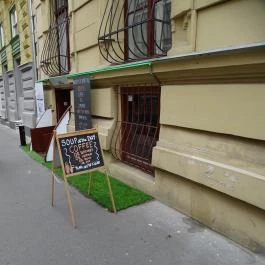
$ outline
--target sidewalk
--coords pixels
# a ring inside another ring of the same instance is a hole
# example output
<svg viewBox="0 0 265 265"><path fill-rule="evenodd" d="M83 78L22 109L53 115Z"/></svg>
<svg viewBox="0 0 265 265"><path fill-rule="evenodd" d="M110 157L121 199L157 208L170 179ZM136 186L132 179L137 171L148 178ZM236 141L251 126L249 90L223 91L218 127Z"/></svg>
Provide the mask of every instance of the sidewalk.
<svg viewBox="0 0 265 265"><path fill-rule="evenodd" d="M109 212L91 200L84 197L75 190L71 190L74 207L76 215L77 229L72 229L63 183L56 183L55 190L55 208L50 208L50 171L36 163L23 153L19 146L20 142L18 133L4 126L0 125L0 239L0 265L123 265L231 265L235 264L242 265L254 264L259 265L265 264L265 256L255 254L247 250L174 210L156 201L122 211L115 215Z"/></svg>

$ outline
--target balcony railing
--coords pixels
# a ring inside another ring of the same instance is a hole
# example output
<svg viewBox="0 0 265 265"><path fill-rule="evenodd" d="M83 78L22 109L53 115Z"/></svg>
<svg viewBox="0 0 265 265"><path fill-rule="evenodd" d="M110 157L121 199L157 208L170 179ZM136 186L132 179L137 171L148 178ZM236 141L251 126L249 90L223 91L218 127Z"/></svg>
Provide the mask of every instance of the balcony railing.
<svg viewBox="0 0 265 265"><path fill-rule="evenodd" d="M108 61L112 63L120 63L128 61L132 61L161 56L165 56L171 47L171 25L170 21L171 5L170 0L107 0L105 10L102 19L98 38L99 48L102 56Z"/></svg>
<svg viewBox="0 0 265 265"><path fill-rule="evenodd" d="M42 70L46 75L51 76L58 76L63 75L69 73L70 69L70 61L69 38L69 26L68 7L67 0L55 0L50 2L50 17L51 21L49 29L47 33L46 38L42 52L41 57L41 66Z"/></svg>

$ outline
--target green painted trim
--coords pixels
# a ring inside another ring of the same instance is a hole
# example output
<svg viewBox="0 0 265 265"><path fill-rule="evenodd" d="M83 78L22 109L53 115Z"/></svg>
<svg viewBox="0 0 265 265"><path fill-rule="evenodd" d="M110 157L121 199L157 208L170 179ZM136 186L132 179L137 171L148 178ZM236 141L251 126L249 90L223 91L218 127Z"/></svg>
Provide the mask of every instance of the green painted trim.
<svg viewBox="0 0 265 265"><path fill-rule="evenodd" d="M15 56L20 53L20 40L18 35L11 40L12 51L12 55Z"/></svg>
<svg viewBox="0 0 265 265"><path fill-rule="evenodd" d="M143 61L145 62L141 62L135 63L125 64L113 66L108 67L96 70L89 71L65 75L61 77L71 78L80 76L85 75L89 75L98 73L102 73L112 71L123 69L135 68L143 66L151 66L152 64L152 62L148 61ZM56 78L60 77L58 76L54 77L51 77L46 79L38 80L37 83L44 82L51 80L55 78Z"/></svg>
<svg viewBox="0 0 265 265"><path fill-rule="evenodd" d="M0 53L2 53L6 48L6 46L2 46L4 47L0 48Z"/></svg>
<svg viewBox="0 0 265 265"><path fill-rule="evenodd" d="M2 50L4 51L1 51L0 58L1 56L1 63L4 64L7 60L7 55L6 50Z"/></svg>

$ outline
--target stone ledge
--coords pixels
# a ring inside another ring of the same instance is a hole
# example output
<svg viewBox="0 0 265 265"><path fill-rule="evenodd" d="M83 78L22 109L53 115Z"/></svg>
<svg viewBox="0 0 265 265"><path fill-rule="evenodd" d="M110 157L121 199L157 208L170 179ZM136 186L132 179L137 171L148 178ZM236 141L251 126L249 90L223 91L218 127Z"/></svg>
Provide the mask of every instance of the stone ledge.
<svg viewBox="0 0 265 265"><path fill-rule="evenodd" d="M110 175L120 180L125 183L142 191L153 196L154 195L155 187L155 182L153 177L148 174L147 174L140 170L127 165L121 162L114 160L112 160L108 165L108 169L110 173Z"/></svg>
<svg viewBox="0 0 265 265"><path fill-rule="evenodd" d="M164 171L156 170L156 181L157 189L154 197L162 202L195 219L214 230L222 234L236 242L258 253L265 253L265 232L264 228L265 224L265 211L219 192L197 183L176 175Z"/></svg>
<svg viewBox="0 0 265 265"><path fill-rule="evenodd" d="M174 151L158 146L156 146L153 151L153 159L152 164L158 168L183 177L229 195L233 197L254 205L255 206L265 210L265 176L249 171L226 164L183 153Z"/></svg>

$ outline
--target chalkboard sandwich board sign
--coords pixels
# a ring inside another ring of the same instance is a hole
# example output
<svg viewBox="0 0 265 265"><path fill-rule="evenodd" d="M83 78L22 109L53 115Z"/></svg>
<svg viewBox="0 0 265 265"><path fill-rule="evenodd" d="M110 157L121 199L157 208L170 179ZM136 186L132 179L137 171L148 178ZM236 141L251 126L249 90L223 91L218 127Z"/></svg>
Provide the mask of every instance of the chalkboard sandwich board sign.
<svg viewBox="0 0 265 265"><path fill-rule="evenodd" d="M77 131L79 130L90 129L92 128L91 107L91 85L89 76L80 76L73 78L73 80L74 100L75 116L75 130Z"/></svg>
<svg viewBox="0 0 265 265"><path fill-rule="evenodd" d="M98 133L94 128L89 130L85 130L62 134L57 135L57 143L61 159L62 166L66 177L76 175L82 173L91 171L99 168L104 166L104 161L98 135Z"/></svg>
<svg viewBox="0 0 265 265"><path fill-rule="evenodd" d="M54 130L54 138L55 140L53 152L52 179L51 206L54 206L54 195L55 177L56 157L58 156L55 154L59 152L59 154L63 171L64 181L66 193L67 194L68 206L70 211L73 227L76 227L74 213L71 196L69 191L67 177L81 174L82 173L88 173L89 180L88 193L89 196L92 184L92 176L91 171L96 170L100 168L104 168L106 178L113 210L116 214L116 208L110 181L107 171L104 165L104 159L99 140L98 133L96 129L88 129L84 130L61 134L57 134Z"/></svg>

